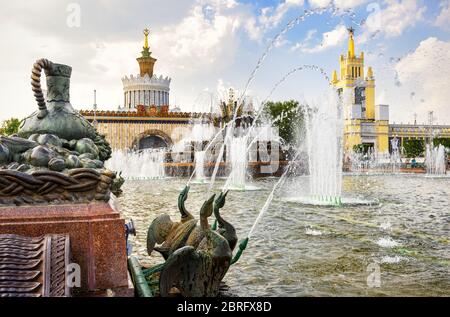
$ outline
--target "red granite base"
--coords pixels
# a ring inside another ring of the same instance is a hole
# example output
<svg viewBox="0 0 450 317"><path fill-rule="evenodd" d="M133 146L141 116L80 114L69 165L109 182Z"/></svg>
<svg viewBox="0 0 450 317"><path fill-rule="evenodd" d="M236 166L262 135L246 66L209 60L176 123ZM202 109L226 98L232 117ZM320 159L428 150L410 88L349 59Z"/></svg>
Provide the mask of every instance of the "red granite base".
<svg viewBox="0 0 450 317"><path fill-rule="evenodd" d="M66 234L70 235L72 262L79 264L81 269L81 291L93 291L128 287L126 246L125 235L125 223L112 202L108 203L98 203L74 205L25 206L15 207L0 207L0 234L14 234L28 236L39 236L47 234Z"/></svg>

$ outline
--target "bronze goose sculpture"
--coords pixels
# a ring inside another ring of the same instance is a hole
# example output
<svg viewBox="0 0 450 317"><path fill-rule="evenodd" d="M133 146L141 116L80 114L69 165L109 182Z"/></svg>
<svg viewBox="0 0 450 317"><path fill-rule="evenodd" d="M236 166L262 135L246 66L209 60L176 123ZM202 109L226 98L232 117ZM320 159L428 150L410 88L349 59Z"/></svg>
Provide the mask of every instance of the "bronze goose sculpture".
<svg viewBox="0 0 450 317"><path fill-rule="evenodd" d="M214 196L203 204L200 214L200 221L201 235L203 238L198 247L191 246L187 245L173 252L167 260L162 270L160 277L160 294L163 298L169 296L173 287L177 288L183 297L210 297L218 295L221 281L229 269L232 257L232 252L226 239L216 232L212 231L208 223L208 217L212 216Z"/></svg>
<svg viewBox="0 0 450 317"><path fill-rule="evenodd" d="M173 222L169 216L165 214L161 215L154 219L148 230L147 237L147 251L150 256L154 250L162 254L162 255L166 260L172 252L185 245L185 243L190 234L197 225L197 221L186 209L184 204L187 199L189 190L188 185L180 194L178 200L178 208L181 215L181 218L180 222ZM162 245L159 247L155 247L156 244Z"/></svg>
<svg viewBox="0 0 450 317"><path fill-rule="evenodd" d="M202 223L199 224L201 225L196 225L190 233L186 240L185 245L190 246L197 248L204 238L204 231L202 227ZM209 212L212 216L215 195L212 196L212 197L203 204L200 211L200 215L205 214L209 214Z"/></svg>
<svg viewBox="0 0 450 317"><path fill-rule="evenodd" d="M236 230L232 224L223 219L220 213L220 209L224 207L225 203L226 197L230 191L220 193L219 197L216 199L214 207L214 214L218 224L217 232L221 235L227 240L232 251L233 251L236 246L238 241L238 237L236 233Z"/></svg>

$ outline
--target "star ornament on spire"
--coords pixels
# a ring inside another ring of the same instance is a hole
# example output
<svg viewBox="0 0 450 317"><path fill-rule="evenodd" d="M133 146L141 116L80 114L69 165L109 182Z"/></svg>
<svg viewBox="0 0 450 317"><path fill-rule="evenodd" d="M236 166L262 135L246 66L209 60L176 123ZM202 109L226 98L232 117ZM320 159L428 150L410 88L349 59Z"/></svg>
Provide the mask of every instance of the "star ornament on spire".
<svg viewBox="0 0 450 317"><path fill-rule="evenodd" d="M352 35L354 35L355 29L353 27L349 27L348 29L347 27L348 32Z"/></svg>

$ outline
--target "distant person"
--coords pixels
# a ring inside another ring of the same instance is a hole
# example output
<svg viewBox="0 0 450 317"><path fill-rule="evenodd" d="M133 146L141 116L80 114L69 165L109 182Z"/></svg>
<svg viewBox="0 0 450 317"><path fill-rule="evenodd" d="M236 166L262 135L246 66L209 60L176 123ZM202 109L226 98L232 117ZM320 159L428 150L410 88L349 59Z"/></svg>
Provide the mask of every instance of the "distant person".
<svg viewBox="0 0 450 317"><path fill-rule="evenodd" d="M412 168L416 168L417 167L417 163L415 158L413 158L411 162L411 166Z"/></svg>

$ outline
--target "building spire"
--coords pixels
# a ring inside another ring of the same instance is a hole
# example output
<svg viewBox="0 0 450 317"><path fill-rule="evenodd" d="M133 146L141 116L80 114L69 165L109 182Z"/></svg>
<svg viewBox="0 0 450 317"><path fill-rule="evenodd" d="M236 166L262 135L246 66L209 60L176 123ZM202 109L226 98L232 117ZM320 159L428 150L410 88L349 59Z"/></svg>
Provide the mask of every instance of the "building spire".
<svg viewBox="0 0 450 317"><path fill-rule="evenodd" d="M143 48L142 55L143 58L147 58L151 56L151 54L148 42L148 37L150 33L149 29L147 28L145 29L144 29L143 33L145 37L144 42L144 44Z"/></svg>
<svg viewBox="0 0 450 317"><path fill-rule="evenodd" d="M355 52L354 35L354 31L353 27L349 27L351 28L348 28L349 35L348 50L348 54L350 58L354 58L355 56Z"/></svg>
<svg viewBox="0 0 450 317"><path fill-rule="evenodd" d="M145 37L144 45L143 49L144 47L144 51L146 49L149 49L148 38L148 37L150 33L149 29L147 27L143 32Z"/></svg>
<svg viewBox="0 0 450 317"><path fill-rule="evenodd" d="M153 74L154 65L157 60L152 57L151 54L148 39L150 32L148 28L147 28L143 30L144 37L145 35L144 42L143 50L142 52L142 56L137 59L138 62L140 67L140 76L143 77L147 74L150 78L154 75Z"/></svg>
<svg viewBox="0 0 450 317"><path fill-rule="evenodd" d="M337 71L335 69L332 74L332 78L331 83L334 85L338 83Z"/></svg>

